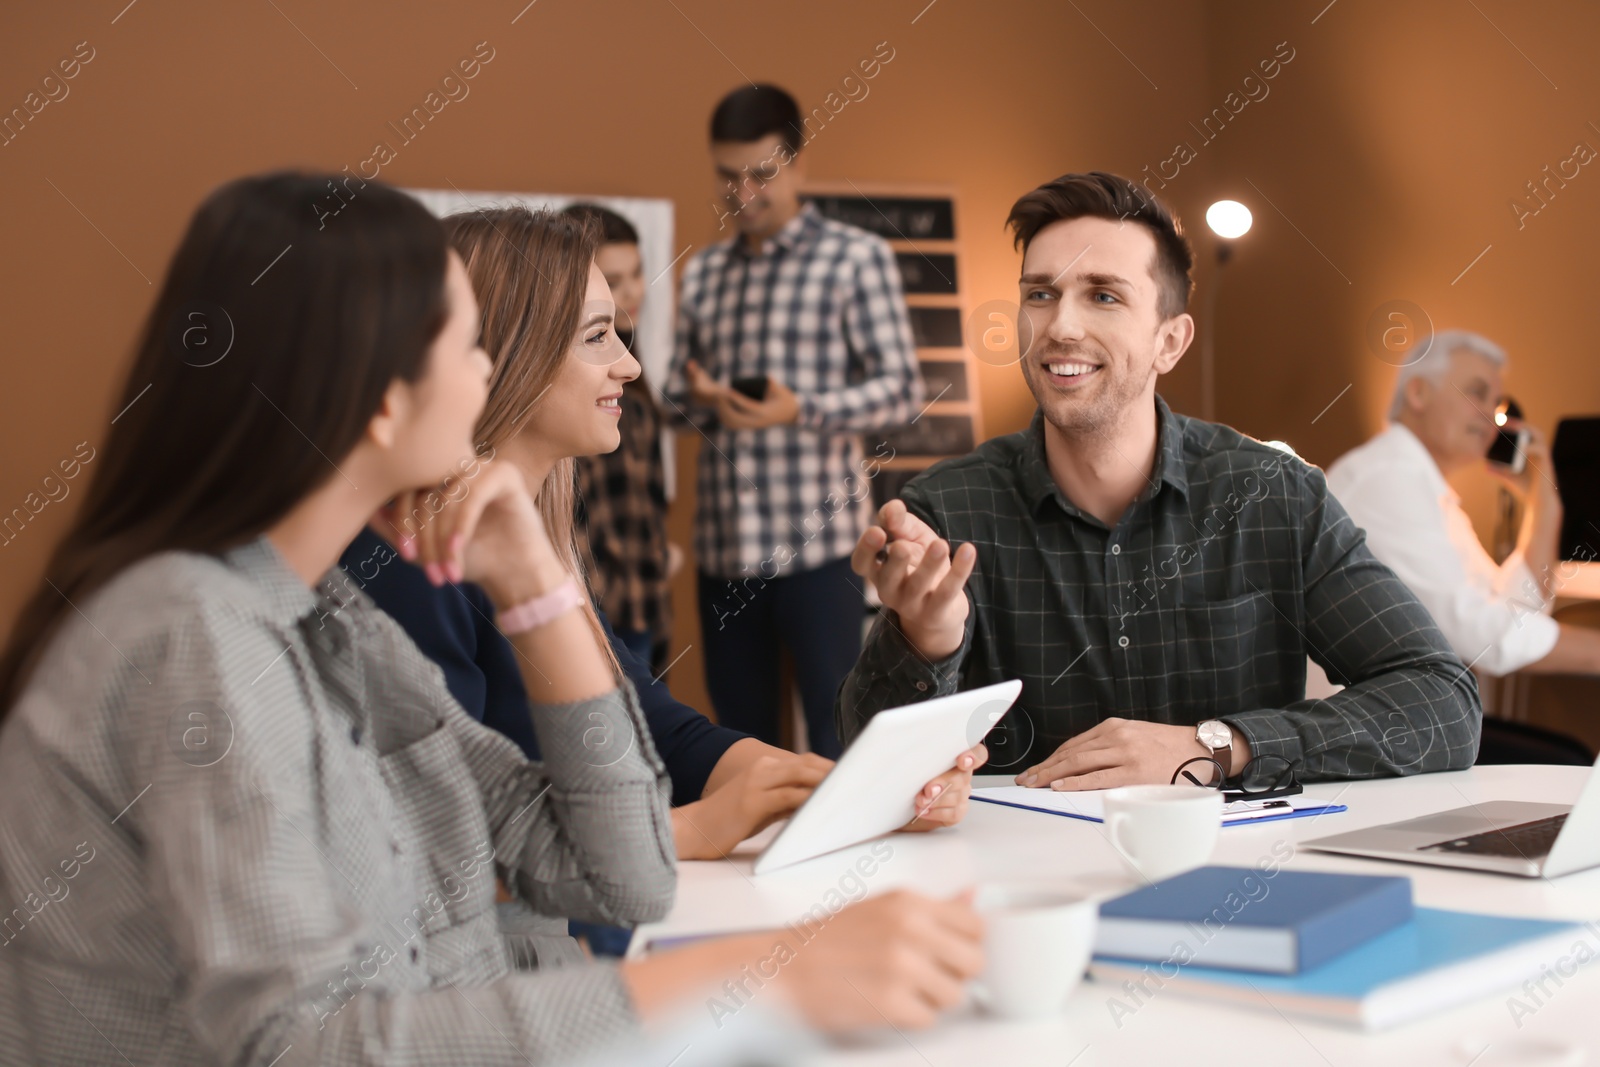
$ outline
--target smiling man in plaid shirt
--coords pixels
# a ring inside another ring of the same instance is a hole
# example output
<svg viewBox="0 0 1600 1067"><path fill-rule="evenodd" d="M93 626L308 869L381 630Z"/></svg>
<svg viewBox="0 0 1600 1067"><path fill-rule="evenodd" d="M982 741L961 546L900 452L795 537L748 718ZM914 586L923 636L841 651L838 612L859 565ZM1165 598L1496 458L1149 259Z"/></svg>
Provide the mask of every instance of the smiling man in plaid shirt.
<svg viewBox="0 0 1600 1067"><path fill-rule="evenodd" d="M870 485L880 459L865 456L860 434L911 420L922 403L923 392L898 270L887 242L860 229L823 218L813 205L801 203L803 125L793 98L773 86L750 86L728 95L712 114L711 153L736 237L703 250L688 262L682 279L676 349L664 390L668 419L704 434L699 462L696 532L702 636L708 688L721 723L777 744L780 646L789 648L795 664L812 750L831 758L840 752L832 715L833 696L859 653L864 609L862 580L850 570L849 555L871 520ZM736 378L766 378L765 399L753 399L732 388Z"/></svg>
<svg viewBox="0 0 1600 1067"><path fill-rule="evenodd" d="M1096 172L1065 175L1019 198L1008 219L1024 257L1019 282L1020 373L1039 405L1029 428L932 467L909 483L862 538L854 563L876 586L886 610L839 697L840 728L849 739L879 710L1012 678L1024 681L1019 701L988 740L991 768L1014 772L1020 785L1073 790L1168 782L1186 760L1211 758L1231 777L1247 772L1253 785L1292 762L1304 779L1365 778L1464 768L1474 763L1482 713L1475 682L1415 595L1375 557L1316 467L1227 427L1178 415L1156 395L1156 379L1174 368L1195 334L1187 311L1193 253L1169 210L1127 179ZM1307 655L1346 688L1327 699L1305 699Z"/></svg>

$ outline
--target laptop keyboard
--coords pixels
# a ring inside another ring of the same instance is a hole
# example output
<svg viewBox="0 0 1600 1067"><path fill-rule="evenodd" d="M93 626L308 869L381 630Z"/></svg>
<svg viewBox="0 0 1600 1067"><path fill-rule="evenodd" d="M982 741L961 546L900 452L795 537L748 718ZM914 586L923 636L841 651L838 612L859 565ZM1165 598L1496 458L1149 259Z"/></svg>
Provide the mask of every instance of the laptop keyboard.
<svg viewBox="0 0 1600 1067"><path fill-rule="evenodd" d="M1500 829L1488 831L1427 846L1420 850L1450 853L1529 859L1540 859L1547 855L1567 819L1567 812L1552 817Z"/></svg>

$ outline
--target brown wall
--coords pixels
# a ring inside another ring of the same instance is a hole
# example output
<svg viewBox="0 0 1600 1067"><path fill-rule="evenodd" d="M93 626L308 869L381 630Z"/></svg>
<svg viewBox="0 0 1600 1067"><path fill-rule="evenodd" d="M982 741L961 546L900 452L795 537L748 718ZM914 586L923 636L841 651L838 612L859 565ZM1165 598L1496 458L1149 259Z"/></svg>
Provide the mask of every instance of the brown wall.
<svg viewBox="0 0 1600 1067"><path fill-rule="evenodd" d="M816 181L922 182L956 187L968 301L1015 297L1016 259L1000 228L1012 199L1066 170L1103 168L1134 175L1160 162L1254 65L1287 39L1296 57L1163 192L1195 230L1206 202L1230 194L1257 206L1257 229L1241 246L1218 297L1218 416L1258 436L1283 438L1324 464L1376 428L1391 370L1362 347L1362 324L1375 306L1398 297L1421 303L1439 324L1473 325L1505 341L1519 362L1512 384L1536 422L1595 406L1598 370L1583 348L1583 240L1593 233L1600 199L1586 171L1520 233L1506 204L1543 165L1565 159L1577 138L1600 144L1584 108L1597 86L1584 52L1600 18L1577 5L1479 4L1560 87L1557 91L1470 5L1341 0L1312 25L1324 2L959 3L797 3L538 1L513 24L517 1L357 8L294 0L242 5L98 2L8 15L0 30L0 110L13 107L85 39L95 57L0 155L3 305L10 351L0 410L0 512L20 503L79 441L102 444L130 342L190 211L207 190L235 175L291 164L337 169L366 159L388 130L483 40L495 51L463 100L449 105L381 174L399 185L664 196L677 202L680 244L717 240L704 142L710 105L745 78L780 82L810 106L885 40L895 57L813 143L809 167ZM77 495L47 507L0 555L0 611L8 616L28 590ZM983 368L980 384L988 432L1017 429L1032 410L1015 368ZM1197 352L1163 386L1180 410L1199 410ZM687 544L694 446L685 447L673 530ZM697 648L673 670L674 689L704 708ZM696 641L688 580L680 580L680 648ZM1199 232L1202 286L1210 284L1209 243ZM1449 282L1489 242L1495 246L1456 286ZM1348 383L1353 387L1321 420L1315 416ZM1262 201L1269 196L1303 234Z"/></svg>
<svg viewBox="0 0 1600 1067"><path fill-rule="evenodd" d="M39 10L0 33L0 100L9 108L80 41L88 40L96 56L0 155L5 259L0 268L12 354L0 407L0 507L19 503L77 442L102 443L132 336L190 211L208 190L232 176L291 163L335 169L366 159L378 139L397 142L398 156L381 177L402 185L661 196L676 200L681 243L717 240L705 143L710 107L745 76L782 83L808 104L817 102L883 40L895 50L864 98L847 106L814 140L810 169L816 180L949 183L957 187L971 297L1015 296L1016 262L999 229L1012 199L1039 181L1075 167L1135 168L1160 144L1155 136L1206 83L1199 4L1141 4L1094 19L1159 78L1159 94L1069 6L938 3L916 18L923 3L866 4L833 1L767 5L681 0L676 4L540 0L512 26L517 3L462 2L391 13L290 0L244 6L140 2L111 24L125 0L79 9ZM8 547L0 575L0 606L8 615L36 582L38 570L75 497L47 509ZM386 125L420 102L454 64L485 39L495 51L463 100L448 105L412 144L401 146ZM990 429L1008 431L1025 421L1029 403L1013 369L987 368L981 385ZM674 669L672 683L690 702L705 707L697 648ZM687 545L693 479L687 476L672 526ZM680 647L697 640L685 579Z"/></svg>
<svg viewBox="0 0 1600 1067"><path fill-rule="evenodd" d="M1287 38L1298 53L1265 100L1249 106L1217 141L1221 193L1257 203L1257 229L1242 243L1218 301L1219 417L1258 437L1286 439L1309 460L1325 465L1381 427L1396 373L1363 340L1368 320L1386 302L1405 299L1423 308L1438 329L1457 326L1480 331L1504 344L1513 360L1508 385L1534 423L1551 433L1562 415L1600 413L1600 363L1594 352L1594 242L1600 231L1600 158L1586 167L1519 229L1512 198L1537 206L1524 186L1571 156L1578 141L1600 151L1600 76L1591 57L1600 17L1593 4L1562 3L1341 0L1310 24L1327 0L1287 5L1266 0L1209 4L1211 97L1217 102L1255 60ZM1480 470L1455 479L1482 536L1490 536L1496 482ZM1317 417L1347 384L1352 387L1327 414Z"/></svg>

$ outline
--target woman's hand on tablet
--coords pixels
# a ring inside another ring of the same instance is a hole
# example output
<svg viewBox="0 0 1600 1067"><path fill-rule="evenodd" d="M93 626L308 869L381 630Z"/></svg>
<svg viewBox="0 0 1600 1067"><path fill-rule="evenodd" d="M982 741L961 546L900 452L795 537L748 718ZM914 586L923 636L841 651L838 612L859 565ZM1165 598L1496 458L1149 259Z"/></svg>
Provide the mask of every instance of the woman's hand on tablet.
<svg viewBox="0 0 1600 1067"><path fill-rule="evenodd" d="M908 832L921 832L958 824L964 817L968 808L973 775L987 761L987 748L980 742L957 758L956 765L928 783L914 800L918 815L902 829Z"/></svg>
<svg viewBox="0 0 1600 1067"><path fill-rule="evenodd" d="M722 859L738 844L800 807L833 766L833 761L814 754L798 754L773 749L748 763L740 772L699 801L672 810L678 859Z"/></svg>

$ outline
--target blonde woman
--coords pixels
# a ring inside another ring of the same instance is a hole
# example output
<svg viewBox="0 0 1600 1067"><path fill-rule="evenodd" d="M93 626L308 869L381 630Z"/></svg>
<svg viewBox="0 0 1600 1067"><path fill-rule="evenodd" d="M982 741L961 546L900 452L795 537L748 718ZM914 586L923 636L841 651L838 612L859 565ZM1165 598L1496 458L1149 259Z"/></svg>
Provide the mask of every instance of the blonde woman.
<svg viewBox="0 0 1600 1067"><path fill-rule="evenodd" d="M602 234L595 224L545 211L508 208L450 216L444 226L481 299L483 343L494 363L488 401L477 425L477 449L493 456L479 480L513 468L531 489L568 574L582 574L574 520L574 457L615 448L619 443L617 398L640 367L615 337L616 306L594 256ZM640 695L650 738L639 736L636 722L613 714L592 715L590 760L604 765L637 744L654 743L672 778L674 838L680 858L721 858L738 842L800 804L832 764L821 757L789 753L715 725L675 700L617 640L588 597L581 608L602 646ZM779 984L806 1019L826 1028L880 1025L887 1015L897 1025L930 1023L941 1008L954 1003L982 958L976 940L982 928L967 899L940 901L894 892L840 912L820 953L813 941L785 969ZM395 538L405 559L378 569L366 588L379 605L403 615L402 623L424 651L457 670L470 658L467 690L480 680L485 692L517 690L536 703L549 683L515 647L505 656L505 638L482 624L493 614L478 611L472 573L517 566L509 559L463 567L477 502L471 481L457 476L441 487L443 502L413 493L398 499L379 525ZM641 1009L681 998L705 982L719 984L751 959L773 954L772 938L757 935L709 942L624 966ZM907 802L917 830L957 823L965 813L973 769L987 757L981 744ZM514 699L493 722L531 733L526 707ZM465 609L478 619L470 636L441 620ZM557 938L537 937L539 963L561 951ZM518 739L539 751L543 737Z"/></svg>
<svg viewBox="0 0 1600 1067"><path fill-rule="evenodd" d="M639 374L639 364L615 337L615 305L595 258L602 234L596 223L551 212L509 208L456 215L444 221L453 247L461 254L482 304L484 344L494 360L489 399L476 431L479 452L516 467L535 491L542 516L573 574L582 571L573 529L575 457L607 452L618 447L622 388ZM525 708L541 687L494 628L483 592L434 561L442 547L431 508L457 509L451 498L471 496L471 480L458 478L421 506L417 496L396 504L396 525L385 529L405 557L423 566L361 564L384 554L384 543L370 530L345 553L345 566L444 671L450 688L470 713L516 740L531 758L539 751ZM655 743L672 777L674 839L679 859L720 859L739 842L799 806L832 765L816 755L796 755L723 727L679 702L615 636L601 613L585 605L620 669L634 682ZM928 829L957 823L965 813L972 772L987 755L980 745L907 804L922 815L915 828ZM408 531L415 531L416 552L408 545Z"/></svg>

